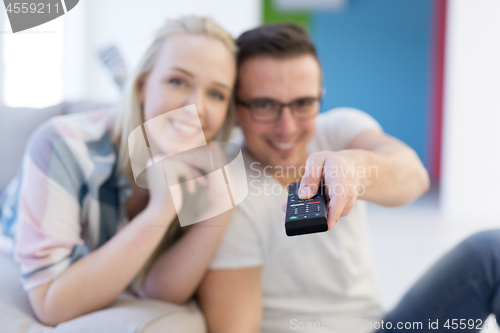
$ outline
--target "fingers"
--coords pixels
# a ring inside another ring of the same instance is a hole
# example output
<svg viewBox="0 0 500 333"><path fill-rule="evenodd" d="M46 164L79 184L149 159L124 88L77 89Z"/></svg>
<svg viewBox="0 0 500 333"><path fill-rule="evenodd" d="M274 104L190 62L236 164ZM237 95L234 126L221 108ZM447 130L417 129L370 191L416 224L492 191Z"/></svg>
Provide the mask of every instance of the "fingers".
<svg viewBox="0 0 500 333"><path fill-rule="evenodd" d="M164 159L165 174L167 182L170 185L179 184L184 183L186 187L187 193L194 194L196 191L196 183L206 186L207 185L207 181L201 171L191 166L181 162L173 160L165 161Z"/></svg>
<svg viewBox="0 0 500 333"><path fill-rule="evenodd" d="M188 193L193 194L194 194L196 189L196 185L195 182L191 181L187 181L189 182L186 182L186 188L188 192Z"/></svg>
<svg viewBox="0 0 500 333"><path fill-rule="evenodd" d="M341 217L347 216L351 211L353 207L356 200L355 197L350 197L348 201L344 207L340 216Z"/></svg>
<svg viewBox="0 0 500 333"><path fill-rule="evenodd" d="M338 196L332 196L328 204L328 215L327 219L328 223L328 230L331 230L333 227L338 221L340 217L344 207L342 200L343 199Z"/></svg>
<svg viewBox="0 0 500 333"><path fill-rule="evenodd" d="M344 190L344 185L334 180L330 179L326 184L326 190L328 198L328 223L329 231L336 224L341 216L347 201L347 194Z"/></svg>
<svg viewBox="0 0 500 333"><path fill-rule="evenodd" d="M190 167L201 170L204 174L214 171L212 167L212 161L210 157L213 155L210 151L214 149L207 146L204 147L201 147L185 152L168 157L168 159L172 161L176 161L184 164ZM216 151L216 153L213 157L213 162L217 165L225 165L223 159L224 155ZM212 147L212 145L209 146Z"/></svg>
<svg viewBox="0 0 500 333"><path fill-rule="evenodd" d="M207 186L208 184L208 183L204 176L199 176L201 177L196 178L197 182L201 185L203 186Z"/></svg>
<svg viewBox="0 0 500 333"><path fill-rule="evenodd" d="M312 197L316 194L320 184L323 173L323 168L327 155L323 153L312 153L308 158L306 162L305 171L304 175L301 181L298 193L300 199L304 200L308 199Z"/></svg>
<svg viewBox="0 0 500 333"><path fill-rule="evenodd" d="M286 212L286 204L283 204L282 207L283 212L287 213Z"/></svg>
<svg viewBox="0 0 500 333"><path fill-rule="evenodd" d="M356 195L351 195L349 191L345 189L345 186L342 186L342 191L338 192L336 191L341 187L335 186L331 186L331 183L328 189L328 196L330 199L328 205L328 221L329 231L338 222L339 218L346 216L350 213L357 199Z"/></svg>

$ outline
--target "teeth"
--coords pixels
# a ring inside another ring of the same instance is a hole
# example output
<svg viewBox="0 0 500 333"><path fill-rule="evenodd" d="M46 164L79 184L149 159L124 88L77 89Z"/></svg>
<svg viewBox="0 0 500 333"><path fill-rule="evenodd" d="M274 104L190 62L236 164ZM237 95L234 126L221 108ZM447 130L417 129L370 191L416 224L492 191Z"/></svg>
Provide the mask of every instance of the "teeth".
<svg viewBox="0 0 500 333"><path fill-rule="evenodd" d="M186 125L174 120L173 119L172 123L175 128L181 131L189 134L193 134L197 132L199 132L198 131L197 127Z"/></svg>
<svg viewBox="0 0 500 333"><path fill-rule="evenodd" d="M275 142L271 142L272 145L277 148L281 150L285 150L289 149L293 147L295 143L294 142L282 143Z"/></svg>

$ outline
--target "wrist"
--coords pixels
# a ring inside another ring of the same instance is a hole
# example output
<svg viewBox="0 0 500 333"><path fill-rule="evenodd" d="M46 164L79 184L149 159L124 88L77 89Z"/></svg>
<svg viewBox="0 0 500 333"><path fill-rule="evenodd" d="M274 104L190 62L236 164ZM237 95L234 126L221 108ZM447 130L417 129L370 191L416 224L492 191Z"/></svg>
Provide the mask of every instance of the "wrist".
<svg viewBox="0 0 500 333"><path fill-rule="evenodd" d="M333 153L343 160L346 165L356 167L364 165L365 163L366 156L365 155L366 151L358 149L345 149L347 150L343 150L336 152Z"/></svg>
<svg viewBox="0 0 500 333"><path fill-rule="evenodd" d="M375 162L375 157L373 152L360 149L349 149L337 152L340 158L342 158L344 162L344 173L351 176L349 177L355 186L361 185L364 190L372 186L374 181L378 176L378 167Z"/></svg>
<svg viewBox="0 0 500 333"><path fill-rule="evenodd" d="M231 217L233 213L233 209L231 209L227 211L217 215L211 218L209 218L193 224L191 228L197 229L201 228L206 230L206 227L211 227L209 228L216 227L214 228L225 230L231 219ZM214 214L209 214L212 215Z"/></svg>
<svg viewBox="0 0 500 333"><path fill-rule="evenodd" d="M148 224L152 226L169 226L173 221L177 214L176 215L175 209L167 209L153 205L148 205L142 213L142 217L143 223Z"/></svg>

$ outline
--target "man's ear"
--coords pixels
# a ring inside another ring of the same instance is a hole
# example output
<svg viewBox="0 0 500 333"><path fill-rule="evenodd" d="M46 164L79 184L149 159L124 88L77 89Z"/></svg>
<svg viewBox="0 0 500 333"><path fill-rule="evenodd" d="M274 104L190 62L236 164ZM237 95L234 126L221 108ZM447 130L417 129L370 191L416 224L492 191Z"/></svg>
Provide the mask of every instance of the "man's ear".
<svg viewBox="0 0 500 333"><path fill-rule="evenodd" d="M322 87L321 90L321 99L323 99L325 95L327 90L326 91L326 87Z"/></svg>

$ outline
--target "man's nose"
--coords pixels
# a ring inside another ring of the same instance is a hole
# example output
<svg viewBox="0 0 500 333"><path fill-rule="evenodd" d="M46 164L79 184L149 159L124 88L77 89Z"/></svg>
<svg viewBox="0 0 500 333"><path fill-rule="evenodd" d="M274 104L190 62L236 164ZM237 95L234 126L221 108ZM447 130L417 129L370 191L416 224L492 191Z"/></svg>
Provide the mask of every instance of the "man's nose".
<svg viewBox="0 0 500 333"><path fill-rule="evenodd" d="M275 128L282 134L290 134L296 131L297 127L297 121L294 116L290 107L289 106L285 106L282 110L280 117L275 125Z"/></svg>

